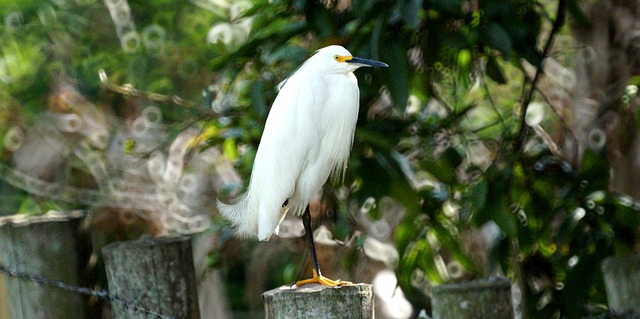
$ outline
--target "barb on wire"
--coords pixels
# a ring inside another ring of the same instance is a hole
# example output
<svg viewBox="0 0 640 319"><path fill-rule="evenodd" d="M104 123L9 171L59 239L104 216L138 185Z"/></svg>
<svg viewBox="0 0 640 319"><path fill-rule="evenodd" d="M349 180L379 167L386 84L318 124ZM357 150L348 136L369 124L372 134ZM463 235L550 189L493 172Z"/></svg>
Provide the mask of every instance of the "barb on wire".
<svg viewBox="0 0 640 319"><path fill-rule="evenodd" d="M208 116L218 116L220 114L211 109L204 109L201 105L182 98L176 95L171 96L167 95L139 90L135 88L131 84L117 85L110 82L104 69L99 69L99 77L102 85L106 88L110 90L121 94L127 96L141 97L153 101L165 103L172 103L198 112Z"/></svg>
<svg viewBox="0 0 640 319"><path fill-rule="evenodd" d="M8 268L1 264L0 265L0 272L20 280L33 282L40 285L48 286L73 293L95 297L112 303L116 303L134 311L143 313L163 319L178 319L175 317L164 315L158 312L139 305L137 303L124 300L115 295L110 294L106 289L95 290L90 288L74 286L49 278L37 275L16 271Z"/></svg>

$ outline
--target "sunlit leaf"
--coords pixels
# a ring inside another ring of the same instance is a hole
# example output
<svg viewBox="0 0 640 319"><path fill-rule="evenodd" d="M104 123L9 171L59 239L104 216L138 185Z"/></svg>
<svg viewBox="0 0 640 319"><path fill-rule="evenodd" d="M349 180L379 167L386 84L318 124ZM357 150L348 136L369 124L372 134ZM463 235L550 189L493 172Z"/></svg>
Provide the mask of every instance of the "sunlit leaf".
<svg viewBox="0 0 640 319"><path fill-rule="evenodd" d="M36 215L44 213L41 208L39 204L31 197L26 197L22 202L19 207L18 212L19 214Z"/></svg>
<svg viewBox="0 0 640 319"><path fill-rule="evenodd" d="M232 161L236 159L237 159L238 155L237 147L234 139L230 138L226 139L225 139L222 145L223 155L224 153L225 157Z"/></svg>
<svg viewBox="0 0 640 319"><path fill-rule="evenodd" d="M469 67L469 66L471 62L471 53L470 51L465 49L466 50L461 50L458 52L457 61L458 65L461 67Z"/></svg>

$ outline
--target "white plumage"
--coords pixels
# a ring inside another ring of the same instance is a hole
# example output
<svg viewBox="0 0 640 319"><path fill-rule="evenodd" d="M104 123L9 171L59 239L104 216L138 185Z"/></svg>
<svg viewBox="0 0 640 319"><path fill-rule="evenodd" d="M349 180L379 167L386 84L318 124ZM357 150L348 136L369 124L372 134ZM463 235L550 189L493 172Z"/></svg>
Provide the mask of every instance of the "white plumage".
<svg viewBox="0 0 640 319"><path fill-rule="evenodd" d="M218 203L219 210L232 224L238 237L256 237L261 240L268 240L288 210L300 215L314 196L318 194L330 175L341 178L345 171L353 139L359 109L359 91L356 78L352 72L362 66L386 66L384 63L352 57L349 51L340 46L329 46L317 51L280 85L280 90L269 113L255 159L248 190L230 204ZM282 206L288 199L287 206Z"/></svg>

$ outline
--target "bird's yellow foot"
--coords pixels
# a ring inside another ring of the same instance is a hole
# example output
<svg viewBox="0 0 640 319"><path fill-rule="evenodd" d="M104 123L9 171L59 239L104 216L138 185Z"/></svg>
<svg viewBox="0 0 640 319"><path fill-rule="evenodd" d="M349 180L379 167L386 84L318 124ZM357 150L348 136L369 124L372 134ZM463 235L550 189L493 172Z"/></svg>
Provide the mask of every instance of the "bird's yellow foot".
<svg viewBox="0 0 640 319"><path fill-rule="evenodd" d="M317 275L319 274L313 268L313 277L309 279L303 280L296 282L296 286L301 286L306 284L315 283L321 284L321 285L329 287L348 285L353 285L353 283L348 281L336 280L332 280L321 275Z"/></svg>

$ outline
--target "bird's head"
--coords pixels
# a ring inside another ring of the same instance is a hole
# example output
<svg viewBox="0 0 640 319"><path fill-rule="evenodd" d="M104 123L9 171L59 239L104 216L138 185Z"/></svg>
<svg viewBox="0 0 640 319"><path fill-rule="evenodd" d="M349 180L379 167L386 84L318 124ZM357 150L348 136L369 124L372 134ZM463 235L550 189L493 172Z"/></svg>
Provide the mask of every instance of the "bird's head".
<svg viewBox="0 0 640 319"><path fill-rule="evenodd" d="M317 51L315 55L309 60L313 59L317 67L328 72L343 73L347 73L352 72L361 67L388 67L387 63L352 56L352 54L342 46L335 45L331 45Z"/></svg>
<svg viewBox="0 0 640 319"><path fill-rule="evenodd" d="M318 50L315 54L308 59L291 75L284 80L277 86L278 90L282 89L292 75L302 72L307 72L311 71L321 74L346 74L354 71L359 68L364 66L375 67L388 67L388 64L378 61L360 58L352 56L350 52L343 47L338 45L331 45Z"/></svg>

